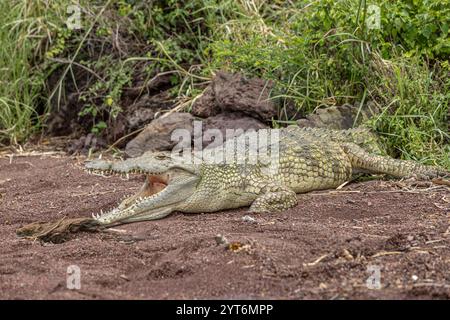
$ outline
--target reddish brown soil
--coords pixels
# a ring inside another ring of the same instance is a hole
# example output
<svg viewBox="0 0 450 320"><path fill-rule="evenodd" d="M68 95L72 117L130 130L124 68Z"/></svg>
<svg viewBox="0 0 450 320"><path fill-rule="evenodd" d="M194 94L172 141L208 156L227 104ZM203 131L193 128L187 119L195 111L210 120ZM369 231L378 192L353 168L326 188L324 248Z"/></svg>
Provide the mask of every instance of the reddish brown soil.
<svg viewBox="0 0 450 320"><path fill-rule="evenodd" d="M54 220L63 217L82 217L112 207L122 196L135 190L140 184L139 178L125 181L115 177L106 178L88 175L79 168L83 160L66 157L35 157L0 158L0 298L19 299L83 299L200 298L286 298L290 299L433 298L450 298L450 232L449 225L450 193L447 187L380 181L355 183L338 190L299 195L299 206L282 213L251 215L258 221L254 223L242 220L247 213L245 209L207 214L174 214L166 219L118 226L124 232L79 233L63 244L45 244L17 238L16 229L27 223ZM81 268L81 290L66 289L67 266L76 264ZM381 290L366 288L367 268L372 265L381 267ZM230 242L239 242L245 246L236 252L215 243L216 234L223 234Z"/></svg>

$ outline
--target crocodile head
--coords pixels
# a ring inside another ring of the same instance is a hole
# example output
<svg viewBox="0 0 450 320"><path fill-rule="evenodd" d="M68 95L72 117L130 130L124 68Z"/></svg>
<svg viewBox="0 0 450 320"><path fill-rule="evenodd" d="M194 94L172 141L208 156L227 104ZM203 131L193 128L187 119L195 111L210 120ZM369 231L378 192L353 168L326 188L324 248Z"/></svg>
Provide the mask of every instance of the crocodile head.
<svg viewBox="0 0 450 320"><path fill-rule="evenodd" d="M176 210L178 206L195 192L196 186L200 179L196 166L192 162L183 161L183 157L173 156L167 152L148 152L139 157L129 159L122 161L111 161L97 160L88 162L85 166L86 170L91 173L103 175L119 175L128 176L132 174L139 174L145 176L145 183L136 194L130 196L124 200L115 208L108 212L93 216L101 225L109 225L132 222L147 220L152 220L161 218Z"/></svg>

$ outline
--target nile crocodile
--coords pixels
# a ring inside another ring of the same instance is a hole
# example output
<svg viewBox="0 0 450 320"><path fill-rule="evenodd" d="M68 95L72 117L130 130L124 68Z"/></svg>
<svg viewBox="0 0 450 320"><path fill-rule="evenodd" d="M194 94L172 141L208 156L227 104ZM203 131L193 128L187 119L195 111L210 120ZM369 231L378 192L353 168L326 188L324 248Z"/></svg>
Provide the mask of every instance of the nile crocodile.
<svg viewBox="0 0 450 320"><path fill-rule="evenodd" d="M235 161L219 163L187 162L166 152L148 152L139 157L113 162L97 160L86 163L86 168L89 172L104 174L142 174L146 176L146 180L140 191L121 202L118 206L109 212L93 216L100 225L109 225L162 218L175 211L187 213L211 212L234 208L250 206L250 212L268 212L281 211L297 205L296 194L316 190L335 188L352 179L353 174L362 173L385 174L399 178L403 177L430 178L449 175L448 171L437 167L427 166L411 161L394 159L384 155L376 135L365 129L360 128L341 131L322 129L302 128L291 126L279 130L278 158L275 166L263 157L252 163L239 163ZM236 147L230 152L237 153L243 152ZM233 138L232 143L238 138Z"/></svg>

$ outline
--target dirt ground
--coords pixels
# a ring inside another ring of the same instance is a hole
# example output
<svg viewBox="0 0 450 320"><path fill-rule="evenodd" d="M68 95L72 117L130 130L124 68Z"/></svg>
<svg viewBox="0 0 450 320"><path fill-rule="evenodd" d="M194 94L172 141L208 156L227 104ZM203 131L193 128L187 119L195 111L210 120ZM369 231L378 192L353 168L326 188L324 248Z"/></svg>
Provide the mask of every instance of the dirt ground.
<svg viewBox="0 0 450 320"><path fill-rule="evenodd" d="M174 214L166 219L118 226L114 231L96 233L79 233L63 244L40 243L18 238L14 231L26 223L59 219L64 216L81 217L112 208L122 196L135 191L141 183L138 177L125 181L118 177L101 177L88 175L80 168L84 159L65 156L29 156L0 158L0 299L214 299L397 299L450 298L450 191L448 187L413 182L373 181L350 184L341 189L298 195L300 205L283 213L251 215L257 221L248 221L246 209L206 214ZM81 269L81 290L66 289L67 267L75 264ZM380 268L380 289L368 289L366 283L370 275L368 268ZM215 238L220 233L231 242L237 242L235 251L217 244Z"/></svg>

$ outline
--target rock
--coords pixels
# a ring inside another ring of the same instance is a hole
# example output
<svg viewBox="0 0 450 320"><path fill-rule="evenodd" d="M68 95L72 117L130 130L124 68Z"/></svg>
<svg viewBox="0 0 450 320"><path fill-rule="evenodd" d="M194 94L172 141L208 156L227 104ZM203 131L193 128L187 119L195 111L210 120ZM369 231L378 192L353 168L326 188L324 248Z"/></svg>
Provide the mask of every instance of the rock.
<svg viewBox="0 0 450 320"><path fill-rule="evenodd" d="M175 112L167 116L156 119L149 123L140 134L126 145L125 151L128 156L133 157L139 156L147 151L158 151L171 150L177 141L171 141L171 135L174 129L186 129L192 134L193 127L192 122L194 118L190 113L179 113Z"/></svg>
<svg viewBox="0 0 450 320"><path fill-rule="evenodd" d="M155 114L162 111L169 110L173 106L174 102L170 96L168 90L160 93L152 95L147 94L143 94L137 101L126 108L125 114L127 127L129 131L135 130L139 128L148 123L155 118Z"/></svg>
<svg viewBox="0 0 450 320"><path fill-rule="evenodd" d="M203 94L200 98L196 100L192 108L192 114L199 117L206 118L216 115L220 112L220 107L216 104L215 95L211 85L204 90Z"/></svg>
<svg viewBox="0 0 450 320"><path fill-rule="evenodd" d="M127 116L127 122L129 126L132 130L138 128L144 124L149 122L154 119L155 111L151 109L144 108L140 108L130 112Z"/></svg>
<svg viewBox="0 0 450 320"><path fill-rule="evenodd" d="M219 245L223 245L221 244L227 245L229 243L227 239L227 238L220 234L217 234L215 237L216 244Z"/></svg>
<svg viewBox="0 0 450 320"><path fill-rule="evenodd" d="M309 115L304 119L296 120L299 127L314 127L334 129L339 130L343 130L351 128L355 125L356 126L379 112L379 111L375 104L371 103L366 104L360 109L359 103L355 103L354 105L346 104L339 106L334 106L318 109L313 113Z"/></svg>
<svg viewBox="0 0 450 320"><path fill-rule="evenodd" d="M254 218L250 216L246 215L241 218L243 220L241 221L252 223L257 223L257 220Z"/></svg>
<svg viewBox="0 0 450 320"><path fill-rule="evenodd" d="M147 151L157 151L172 150L177 141L171 141L171 135L174 129L184 129L188 130L192 138L198 138L202 135L203 148L211 143L211 141L203 138L207 130L212 129L218 129L222 134L221 144L227 139L226 135L227 129L243 129L237 131L232 135L227 138L229 138L240 135L250 129L257 130L268 127L260 121L240 113L235 113L219 114L201 121L202 126L202 130L194 133L193 126L194 117L188 113L173 113L168 116L155 119L134 139L128 143L125 150L127 155L131 157L136 157Z"/></svg>
<svg viewBox="0 0 450 320"><path fill-rule="evenodd" d="M233 74L221 71L218 71L210 86L205 89L203 96L198 99L194 104L192 111L194 115L202 117L208 117L216 115L222 112L240 112L263 121L269 121L277 115L277 107L270 98L270 92L274 86L273 82L257 78L247 78L240 73Z"/></svg>
<svg viewBox="0 0 450 320"><path fill-rule="evenodd" d="M256 131L263 128L267 128L267 126L258 120L244 115L240 113L222 113L215 116L208 118L203 121L203 134L210 129L217 129L221 131L223 139L222 142L226 141L226 138L231 138L239 135L250 129L254 129ZM227 137L226 133L227 129L235 129L235 134ZM203 147L205 147L212 142L205 139L203 141Z"/></svg>

